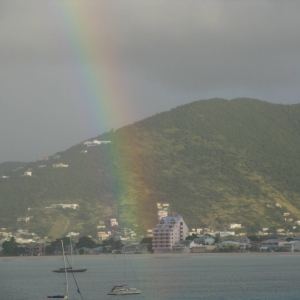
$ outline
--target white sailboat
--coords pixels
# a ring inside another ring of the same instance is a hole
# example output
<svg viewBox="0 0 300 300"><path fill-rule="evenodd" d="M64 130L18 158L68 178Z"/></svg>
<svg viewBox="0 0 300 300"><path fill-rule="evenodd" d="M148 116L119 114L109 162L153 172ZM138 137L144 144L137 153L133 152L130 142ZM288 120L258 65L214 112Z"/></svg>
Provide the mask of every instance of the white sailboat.
<svg viewBox="0 0 300 300"><path fill-rule="evenodd" d="M124 284L120 285L115 285L107 295L129 295L140 294L141 292L141 290L136 288L132 288L128 287L127 282L127 277L126 258L126 246L124 246Z"/></svg>
<svg viewBox="0 0 300 300"><path fill-rule="evenodd" d="M66 293L63 295L46 296L46 299L58 299L69 300L69 296L67 295L69 295L68 282L67 270L65 256L63 242L61 239L62 246L63 258L64 264L64 268L66 283Z"/></svg>

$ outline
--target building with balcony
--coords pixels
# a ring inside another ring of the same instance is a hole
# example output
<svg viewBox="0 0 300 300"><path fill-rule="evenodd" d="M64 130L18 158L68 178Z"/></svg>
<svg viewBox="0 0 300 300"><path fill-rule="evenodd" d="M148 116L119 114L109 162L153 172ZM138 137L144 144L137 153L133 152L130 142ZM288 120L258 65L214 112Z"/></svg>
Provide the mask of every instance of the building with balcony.
<svg viewBox="0 0 300 300"><path fill-rule="evenodd" d="M189 233L189 230L182 217L180 216L171 216L167 217L162 217L156 226L153 230L153 238L152 245L154 253L164 253L173 252L173 246L181 241L185 240Z"/></svg>

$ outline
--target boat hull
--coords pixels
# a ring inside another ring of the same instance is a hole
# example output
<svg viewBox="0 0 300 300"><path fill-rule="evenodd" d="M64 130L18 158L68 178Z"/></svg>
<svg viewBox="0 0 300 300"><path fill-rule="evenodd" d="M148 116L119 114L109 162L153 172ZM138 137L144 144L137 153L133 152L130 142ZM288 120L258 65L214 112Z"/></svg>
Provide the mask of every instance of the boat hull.
<svg viewBox="0 0 300 300"><path fill-rule="evenodd" d="M55 296L47 296L46 299L58 299L69 300L68 296L66 295L57 295Z"/></svg>
<svg viewBox="0 0 300 300"><path fill-rule="evenodd" d="M86 269L66 269L67 272L69 273L80 272L84 272L88 270ZM65 273L65 270L58 269L59 270L54 270L51 272L61 273Z"/></svg>
<svg viewBox="0 0 300 300"><path fill-rule="evenodd" d="M118 290L114 290L110 291L107 295L129 295L140 294L141 292L141 290L133 289L120 289Z"/></svg>

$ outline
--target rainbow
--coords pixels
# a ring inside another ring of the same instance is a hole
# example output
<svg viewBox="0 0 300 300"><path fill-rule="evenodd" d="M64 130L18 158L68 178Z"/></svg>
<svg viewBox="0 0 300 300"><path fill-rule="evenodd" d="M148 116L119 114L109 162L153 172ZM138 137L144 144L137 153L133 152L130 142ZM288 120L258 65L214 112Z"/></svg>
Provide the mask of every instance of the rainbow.
<svg viewBox="0 0 300 300"><path fill-rule="evenodd" d="M85 119L90 120L90 125L97 128L99 132L105 128L113 128L116 123L124 123L128 116L133 118L133 113L126 105L127 93L122 78L118 77L118 71L121 67L120 56L120 50L111 47L109 40L112 35L118 37L113 22L106 13L108 5L101 1L90 2L80 1L51 1L52 10L60 17L62 26L61 30L66 39L66 44L69 51L69 61L71 61L69 68L71 83L78 96L82 99L80 104ZM97 5L96 9L92 6ZM99 16L99 11L102 12Z"/></svg>
<svg viewBox="0 0 300 300"><path fill-rule="evenodd" d="M121 59L121 49L111 48L110 37L118 38L117 31L111 18L111 14L107 14L108 6L108 2L96 1L92 2L60 0L58 1L51 1L47 3L54 14L59 16L59 22L63 25L60 29L65 37L65 41L69 54L68 61L70 62L68 68L71 87L79 100L78 105L82 113L82 119L87 120L90 126L94 127L99 133L103 132L103 128L113 128L115 124L126 124L126 120L130 119L134 120L134 110L128 106L128 94L124 85L124 79L117 75L122 67ZM138 180L137 177L132 175L138 167L139 161L131 159L132 164L127 163L129 154L125 152L120 155L119 160L126 161L126 174L129 176L120 176L118 184L118 195L120 203L125 204L137 204L139 200L135 187L145 186L141 189L148 190L144 181Z"/></svg>

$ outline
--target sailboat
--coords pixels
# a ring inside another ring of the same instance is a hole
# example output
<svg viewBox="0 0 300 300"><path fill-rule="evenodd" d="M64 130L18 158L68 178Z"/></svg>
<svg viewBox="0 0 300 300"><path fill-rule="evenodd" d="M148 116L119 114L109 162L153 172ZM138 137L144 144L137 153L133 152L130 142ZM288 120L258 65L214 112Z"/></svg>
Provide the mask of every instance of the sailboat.
<svg viewBox="0 0 300 300"><path fill-rule="evenodd" d="M65 272L66 284L66 293L63 295L46 296L46 299L60 299L69 300L68 293L69 295L68 284L68 280L67 271L65 255L64 250L63 242L61 239L62 246L63 258L64 264L64 268L63 272Z"/></svg>
<svg viewBox="0 0 300 300"><path fill-rule="evenodd" d="M70 267L64 268L59 268L55 270L51 271L53 272L60 273L64 273L65 271L68 272L84 272L88 270L86 268L76 269L73 268L73 246L71 238L71 235L70 237L70 245L71 255L71 259L72 263Z"/></svg>
<svg viewBox="0 0 300 300"><path fill-rule="evenodd" d="M115 285L107 295L129 295L140 294L141 292L142 291L136 288L131 288L127 286L127 279L126 258L126 247L124 244L124 269L125 267L124 274L124 284L122 285Z"/></svg>

